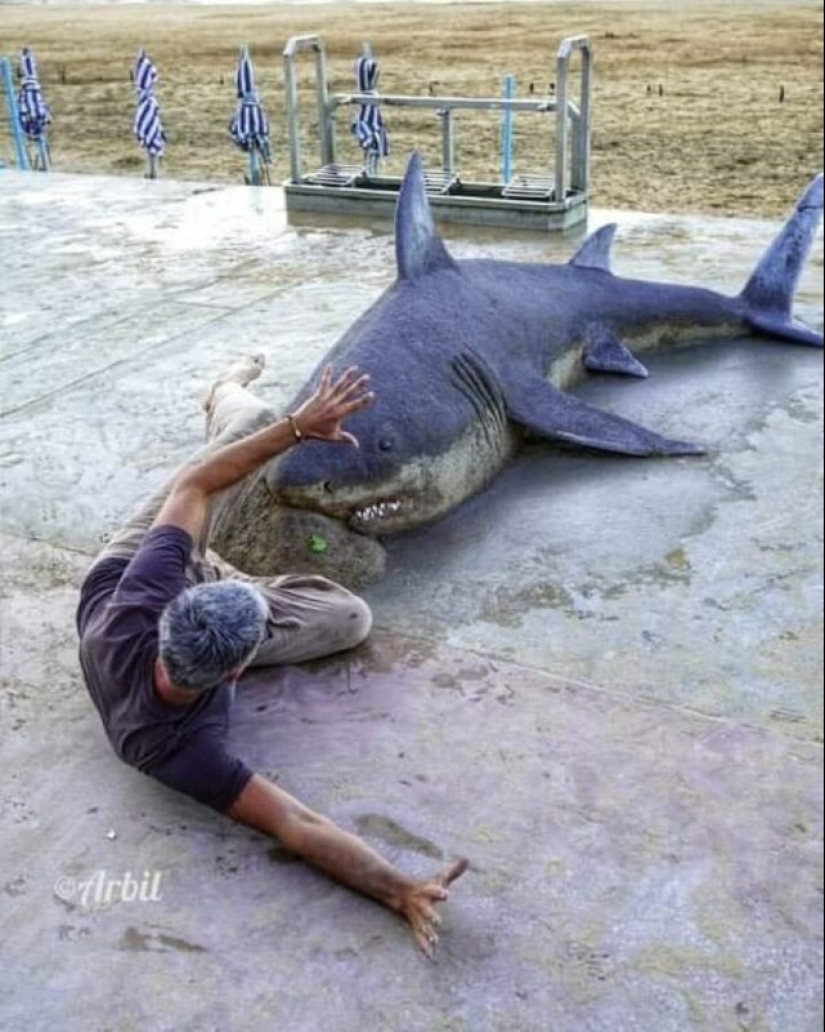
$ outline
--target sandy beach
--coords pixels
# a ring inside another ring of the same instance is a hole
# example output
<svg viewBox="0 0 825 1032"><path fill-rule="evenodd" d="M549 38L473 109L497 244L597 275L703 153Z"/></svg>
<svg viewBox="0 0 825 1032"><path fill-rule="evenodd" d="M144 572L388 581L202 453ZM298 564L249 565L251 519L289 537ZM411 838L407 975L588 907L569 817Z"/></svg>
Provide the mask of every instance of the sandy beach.
<svg viewBox="0 0 825 1032"><path fill-rule="evenodd" d="M586 34L592 40L596 72L593 147L593 203L601 207L775 217L783 215L811 175L823 166L823 29L821 5L811 2L672 3L661 0L598 1L589 3L365 4L251 6L83 5L0 5L0 52L16 61L23 45L34 48L54 122L51 139L55 171L141 176L146 162L131 133L135 100L129 77L136 50L144 46L160 70L159 98L169 142L161 174L167 178L242 182L245 156L234 147L225 129L234 109L233 73L239 45L250 45L261 95L272 124L273 183L288 176L281 51L289 36L314 32L324 37L333 92L354 90L353 62L367 38L381 64L381 90L386 93L499 96L505 74L514 74L520 97L549 91L558 44L565 35ZM458 166L466 178L499 178L501 115L467 116L458 122ZM440 160L439 122L432 112L406 113L394 110L388 116L393 151L386 170L400 172L411 148L418 147L433 164ZM524 115L515 124L515 170L545 172L550 157L551 125L545 116ZM338 135L342 160L356 160L358 154L342 112ZM305 62L304 94L311 104L310 61ZM0 158L11 156L5 135L0 132Z"/></svg>

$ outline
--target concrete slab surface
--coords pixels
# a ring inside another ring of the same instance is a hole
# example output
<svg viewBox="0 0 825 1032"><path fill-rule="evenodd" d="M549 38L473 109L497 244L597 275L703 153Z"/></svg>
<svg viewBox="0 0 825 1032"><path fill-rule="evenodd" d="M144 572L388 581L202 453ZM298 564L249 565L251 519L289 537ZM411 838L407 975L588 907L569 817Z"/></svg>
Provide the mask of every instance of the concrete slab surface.
<svg viewBox="0 0 825 1032"><path fill-rule="evenodd" d="M393 241L387 226L287 221L280 190L2 172L0 180L0 528L3 570L0 621L0 902L0 1028L19 1029L539 1032L812 1032L822 1026L822 355L809 349L751 339L647 358L652 377L638 384L595 379L580 389L589 400L710 449L705 457L650 463L529 448L481 495L436 526L391 540L386 577L364 590L377 616L374 638L350 657L250 676L239 688L232 744L246 760L413 872L427 874L458 854L472 861L444 910L445 932L435 964L420 958L400 920L293 861L277 846L158 786L113 758L80 680L73 623L77 587L99 540L201 443L199 398L210 377L239 353L263 350L269 362L257 390L278 410L330 345L394 277ZM593 212L589 228L618 219L616 267L621 274L740 289L777 227L763 222ZM576 237L447 232L455 255L560 260L574 252ZM822 328L822 236L800 286L797 314ZM105 885L128 875L143 886L145 899L105 898Z"/></svg>

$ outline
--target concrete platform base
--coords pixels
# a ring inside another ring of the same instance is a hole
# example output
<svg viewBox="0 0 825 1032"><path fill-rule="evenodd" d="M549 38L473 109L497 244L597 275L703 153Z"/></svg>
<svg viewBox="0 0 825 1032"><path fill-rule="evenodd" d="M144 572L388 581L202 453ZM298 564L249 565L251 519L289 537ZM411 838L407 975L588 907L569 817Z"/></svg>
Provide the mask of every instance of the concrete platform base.
<svg viewBox="0 0 825 1032"><path fill-rule="evenodd" d="M530 448L483 494L437 526L392 540L385 579L367 589L379 629L361 651L323 664L258 673L239 688L232 744L247 761L414 872L428 873L458 854L472 861L446 908L442 946L433 965L417 954L400 920L293 861L277 845L163 789L113 758L79 678L73 620L79 580L100 539L197 446L203 431L198 395L230 356L262 349L270 360L258 391L278 409L337 337L393 278L393 240L383 227L288 223L281 190L0 173L0 538L3 566L0 641L1 1028L20 1029L462 1032L813 1032L822 1026L822 360L813 350L751 340L652 358L646 382L592 381L582 395L667 433L704 442L708 456L671 462L640 462ZM621 273L739 290L777 227L765 223L620 214L615 264ZM461 232L449 242L455 255L558 260L573 252L576 239ZM799 294L799 316L822 328L822 237ZM618 215L591 211L590 229Z"/></svg>

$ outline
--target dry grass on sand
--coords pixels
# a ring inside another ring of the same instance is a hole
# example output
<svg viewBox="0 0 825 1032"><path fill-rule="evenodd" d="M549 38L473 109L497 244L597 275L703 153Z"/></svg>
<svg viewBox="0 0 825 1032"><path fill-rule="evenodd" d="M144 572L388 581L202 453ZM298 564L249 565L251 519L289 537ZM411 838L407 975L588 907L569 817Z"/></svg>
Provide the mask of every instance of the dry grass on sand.
<svg viewBox="0 0 825 1032"><path fill-rule="evenodd" d="M54 117L52 148L56 170L141 175L146 163L130 132L135 105L128 75L138 46L145 47L162 73L158 93L170 141L162 174L172 178L242 181L246 162L225 131L234 106L232 77L239 44L250 45L261 93L271 119L276 160L273 182L287 177L281 51L288 36L315 31L326 40L333 91L353 91L353 61L367 32L382 69L383 92L425 94L431 86L440 95L497 96L505 73L515 74L520 94L546 92L553 77L555 49L563 35L586 33L593 43L596 72L593 184L595 205L655 211L701 212L778 217L785 213L806 181L823 163L823 29L821 4L802 2L721 3L643 0L619 4L599 1L585 4L540 4L212 7L183 6L3 7L0 16L3 52L13 56L23 44L33 46ZM498 178L500 116L461 116L458 122L458 166L466 179ZM410 149L418 145L434 163L440 163L439 123L432 112L411 114L395 110L388 112L393 148L388 170L399 172ZM516 118L516 163L518 171L545 171L549 158L549 128L540 115ZM337 133L344 161L358 156L344 121ZM0 134L0 158L8 145Z"/></svg>

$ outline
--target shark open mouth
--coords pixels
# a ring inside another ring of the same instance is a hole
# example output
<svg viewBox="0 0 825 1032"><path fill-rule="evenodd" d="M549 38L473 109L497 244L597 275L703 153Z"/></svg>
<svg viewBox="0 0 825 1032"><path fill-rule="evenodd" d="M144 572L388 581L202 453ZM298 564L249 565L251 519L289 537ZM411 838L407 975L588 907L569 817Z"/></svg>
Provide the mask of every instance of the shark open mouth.
<svg viewBox="0 0 825 1032"><path fill-rule="evenodd" d="M392 497L373 502L368 505L359 507L350 511L348 525L353 529L364 531L368 531L379 526L397 516L410 513L415 507L414 501L408 497Z"/></svg>

